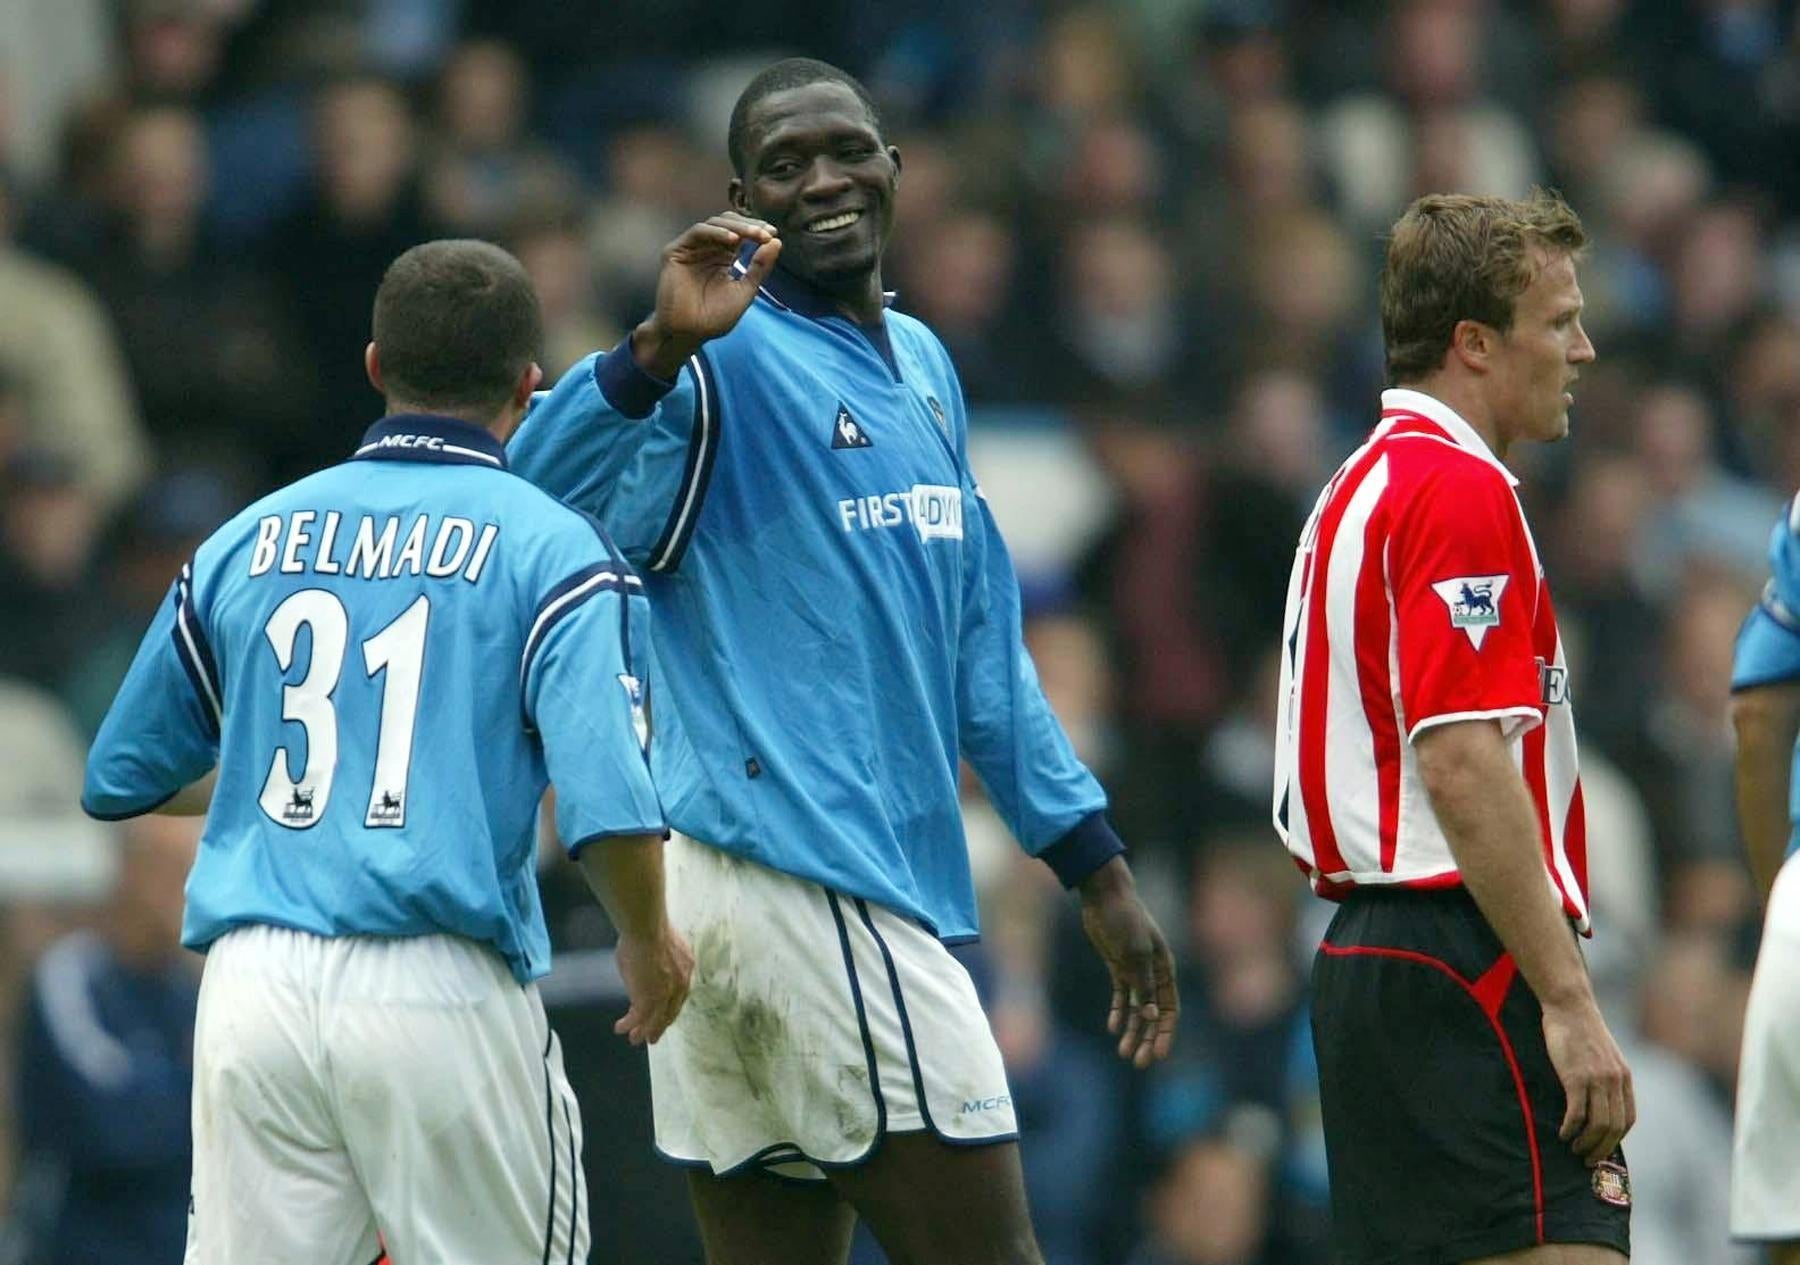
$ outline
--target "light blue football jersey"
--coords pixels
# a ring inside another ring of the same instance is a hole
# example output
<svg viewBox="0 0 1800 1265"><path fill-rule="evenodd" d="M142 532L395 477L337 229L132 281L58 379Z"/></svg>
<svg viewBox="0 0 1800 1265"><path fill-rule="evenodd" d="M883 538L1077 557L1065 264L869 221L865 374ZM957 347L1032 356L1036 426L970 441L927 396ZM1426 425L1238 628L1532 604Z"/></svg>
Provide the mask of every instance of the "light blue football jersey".
<svg viewBox="0 0 1800 1265"><path fill-rule="evenodd" d="M1795 498L1786 517L1771 530L1769 553L1771 573L1760 600L1743 624L1735 647L1732 690L1800 680L1800 497ZM1795 768L1790 775L1790 820L1798 824L1790 838L1788 855L1800 848L1800 751L1796 751Z"/></svg>
<svg viewBox="0 0 1800 1265"><path fill-rule="evenodd" d="M672 826L712 845L920 919L946 941L974 937L978 921L958 798L959 757L966 757L1017 838L1072 883L1123 849L1104 816L1105 796L1052 715L1022 641L1018 586L1005 546L968 467L965 404L947 352L923 323L891 311L873 328L843 318L818 294L777 268L737 327L693 356L674 384L660 383L637 367L627 344L581 361L537 403L509 447L515 471L598 518L640 567L657 614L660 699L651 762Z"/></svg>
<svg viewBox="0 0 1800 1265"><path fill-rule="evenodd" d="M218 778L188 890L183 942L198 950L238 923L274 924L327 936L450 933L493 944L522 982L546 973L550 951L535 876L537 810L547 783L555 782L557 827L572 851L614 835L664 832L664 818L647 766L649 615L642 584L596 523L508 472L503 448L488 432L452 418L395 414L374 425L352 458L253 503L199 547L152 624L89 753L83 808L107 820L150 811L218 763Z"/></svg>

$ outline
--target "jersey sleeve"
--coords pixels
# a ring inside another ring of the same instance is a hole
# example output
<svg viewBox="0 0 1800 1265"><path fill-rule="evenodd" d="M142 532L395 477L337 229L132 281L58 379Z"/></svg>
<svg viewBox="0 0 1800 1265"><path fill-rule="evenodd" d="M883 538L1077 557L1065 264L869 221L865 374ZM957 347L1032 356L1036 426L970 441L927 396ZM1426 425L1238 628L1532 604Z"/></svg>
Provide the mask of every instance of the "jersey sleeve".
<svg viewBox="0 0 1800 1265"><path fill-rule="evenodd" d="M1463 719L1497 719L1509 740L1542 721L1542 684L1532 635L1540 582L1536 562L1513 491L1499 472L1473 459L1442 464L1398 509L1387 555L1388 582L1393 599L1401 702L1410 740L1430 726Z"/></svg>
<svg viewBox="0 0 1800 1265"><path fill-rule="evenodd" d="M538 396L507 450L511 469L563 501L599 519L633 565L660 572L676 570L691 535L718 441L717 392L703 353L692 357L672 384L652 377L635 363L628 339L609 353L589 356L570 369L553 389Z"/></svg>
<svg viewBox="0 0 1800 1265"><path fill-rule="evenodd" d="M1105 817L1106 795L1093 775L1077 757L1043 693L1035 667L1023 643L1019 587L1003 538L980 491L966 475L963 481L966 529L964 610L956 675L960 750L978 774L996 810L1026 850L1049 864L1066 886L1073 886L1125 849Z"/></svg>
<svg viewBox="0 0 1800 1265"><path fill-rule="evenodd" d="M89 751L81 807L96 819L115 820L150 812L211 769L218 759L223 691L205 620L195 595L193 566L184 567L152 622Z"/></svg>
<svg viewBox="0 0 1800 1265"><path fill-rule="evenodd" d="M635 578L604 562L579 570L552 589L538 606L520 668L525 720L539 735L551 781L556 788L557 832L572 856L589 843L620 835L664 833L664 814L649 772L650 660L648 605Z"/></svg>
<svg viewBox="0 0 1800 1265"><path fill-rule="evenodd" d="M1757 605L1751 611L1740 632L1734 654L1732 685L1733 691L1800 680L1800 497L1796 497L1787 516L1772 529L1769 548L1770 574Z"/></svg>

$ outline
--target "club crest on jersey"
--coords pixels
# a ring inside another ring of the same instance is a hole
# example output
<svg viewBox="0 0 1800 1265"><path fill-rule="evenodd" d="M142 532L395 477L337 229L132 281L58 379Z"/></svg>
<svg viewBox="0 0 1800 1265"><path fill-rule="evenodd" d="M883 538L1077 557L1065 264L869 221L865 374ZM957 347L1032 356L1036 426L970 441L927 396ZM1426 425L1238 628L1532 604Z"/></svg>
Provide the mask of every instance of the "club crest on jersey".
<svg viewBox="0 0 1800 1265"><path fill-rule="evenodd" d="M1592 1170L1591 1181L1593 1192L1601 1201L1617 1207L1630 1207L1632 1202L1630 1179L1628 1171L1622 1163L1608 1160L1601 1162Z"/></svg>
<svg viewBox="0 0 1800 1265"><path fill-rule="evenodd" d="M948 426L946 414L942 405L935 396L928 396L926 401L941 431L948 435Z"/></svg>
<svg viewBox="0 0 1800 1265"><path fill-rule="evenodd" d="M831 448L838 449L867 448L873 446L871 441L861 426L852 416L846 406L840 403L835 419Z"/></svg>
<svg viewBox="0 0 1800 1265"><path fill-rule="evenodd" d="M1480 648L1488 630L1500 624L1499 603L1510 576L1502 574L1454 578L1434 583L1431 587L1448 608L1452 626L1465 632L1476 649Z"/></svg>
<svg viewBox="0 0 1800 1265"><path fill-rule="evenodd" d="M648 753L650 738L648 713L645 704L645 692L641 680L629 673L621 673L616 677L625 691L630 704L633 725L639 744Z"/></svg>

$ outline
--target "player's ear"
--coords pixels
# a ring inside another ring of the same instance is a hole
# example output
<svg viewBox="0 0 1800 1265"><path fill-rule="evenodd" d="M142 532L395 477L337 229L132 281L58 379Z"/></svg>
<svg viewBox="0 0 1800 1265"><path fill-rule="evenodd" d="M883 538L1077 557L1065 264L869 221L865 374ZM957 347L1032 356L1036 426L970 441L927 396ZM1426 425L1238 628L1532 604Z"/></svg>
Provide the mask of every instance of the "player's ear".
<svg viewBox="0 0 1800 1265"><path fill-rule="evenodd" d="M373 340L366 345L364 354L365 370L369 381L377 392L385 396L385 390L383 386L380 364L378 346Z"/></svg>
<svg viewBox="0 0 1800 1265"><path fill-rule="evenodd" d="M889 145L886 150L887 154L893 167L893 180L897 183L903 167L901 153L897 146Z"/></svg>
<svg viewBox="0 0 1800 1265"><path fill-rule="evenodd" d="M741 177L733 176L728 185L728 201L732 210L740 214L748 214L747 189L745 182Z"/></svg>
<svg viewBox="0 0 1800 1265"><path fill-rule="evenodd" d="M1450 355L1462 363L1466 368L1478 372L1486 372L1492 351L1495 332L1491 327L1482 322L1470 319L1458 321L1453 329L1450 342Z"/></svg>
<svg viewBox="0 0 1800 1265"><path fill-rule="evenodd" d="M534 360L526 367L515 386L513 402L522 411L528 407L533 393L543 381L544 372Z"/></svg>

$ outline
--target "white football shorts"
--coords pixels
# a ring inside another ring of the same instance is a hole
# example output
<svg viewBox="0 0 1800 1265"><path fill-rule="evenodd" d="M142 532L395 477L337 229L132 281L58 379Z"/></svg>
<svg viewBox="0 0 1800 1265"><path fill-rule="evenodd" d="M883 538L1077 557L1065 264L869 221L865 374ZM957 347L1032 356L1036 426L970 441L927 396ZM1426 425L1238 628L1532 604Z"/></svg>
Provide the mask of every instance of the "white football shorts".
<svg viewBox="0 0 1800 1265"><path fill-rule="evenodd" d="M199 998L193 1098L194 1168L186 1265L367 1265L379 1255L378 1233L395 1261L456 1265L536 1265L587 1261L589 1208L580 1164L581 1118L535 987L520 986L498 953L473 941L441 934L410 938L326 938L270 926L245 926L224 935L208 952Z"/></svg>
<svg viewBox="0 0 1800 1265"><path fill-rule="evenodd" d="M999 1051L968 973L937 938L912 919L677 835L665 849L670 917L695 951L695 974L685 1009L649 1053L657 1149L668 1159L724 1175L759 1168L790 1178L822 1179L825 1170L866 1161L886 1133L928 1130L950 1144L980 1144L1017 1138L1016 1119Z"/></svg>
<svg viewBox="0 0 1800 1265"><path fill-rule="evenodd" d="M1744 1023L1737 1091L1730 1207L1730 1228L1733 1238L1758 1241L1800 1240L1800 860L1790 857L1779 873L1770 897Z"/></svg>

